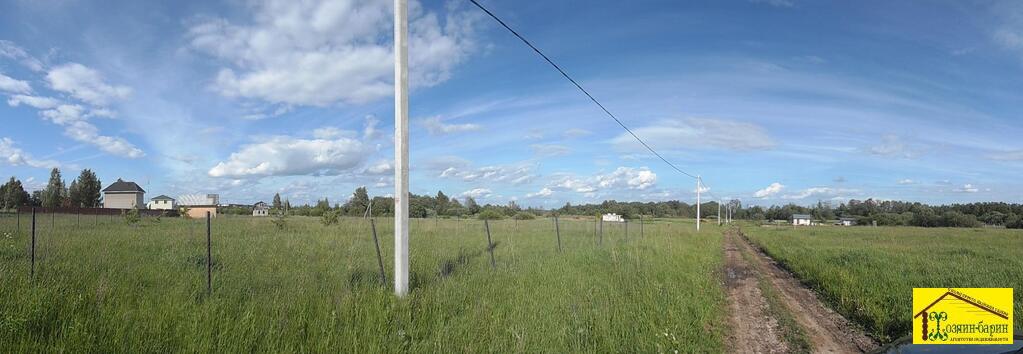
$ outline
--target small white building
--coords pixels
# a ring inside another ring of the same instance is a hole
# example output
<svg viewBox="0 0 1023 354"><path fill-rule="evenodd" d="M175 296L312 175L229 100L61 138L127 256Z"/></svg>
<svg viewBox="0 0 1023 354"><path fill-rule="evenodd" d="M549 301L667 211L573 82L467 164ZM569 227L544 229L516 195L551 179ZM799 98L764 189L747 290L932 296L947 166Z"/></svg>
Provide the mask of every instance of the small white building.
<svg viewBox="0 0 1023 354"><path fill-rule="evenodd" d="M147 204L147 208L153 210L174 210L178 207L175 199L165 195L161 195L151 199L151 201Z"/></svg>
<svg viewBox="0 0 1023 354"><path fill-rule="evenodd" d="M839 224L842 226L855 226L857 223L857 218L845 217L843 217L839 219Z"/></svg>
<svg viewBox="0 0 1023 354"><path fill-rule="evenodd" d="M812 226L812 216L807 214L792 214L792 226Z"/></svg>
<svg viewBox="0 0 1023 354"><path fill-rule="evenodd" d="M609 222L625 222L625 220L622 216L615 213L609 213L607 214L603 214L602 217L602 221Z"/></svg>
<svg viewBox="0 0 1023 354"><path fill-rule="evenodd" d="M264 202L261 201L254 204L253 209L252 216L269 216L269 211L270 209L268 204Z"/></svg>

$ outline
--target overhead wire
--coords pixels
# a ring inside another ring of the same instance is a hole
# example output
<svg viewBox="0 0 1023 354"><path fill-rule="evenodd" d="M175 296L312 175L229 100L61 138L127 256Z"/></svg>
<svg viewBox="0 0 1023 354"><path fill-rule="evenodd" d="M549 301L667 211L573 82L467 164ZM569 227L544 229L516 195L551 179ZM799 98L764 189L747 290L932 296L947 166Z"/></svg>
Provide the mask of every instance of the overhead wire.
<svg viewBox="0 0 1023 354"><path fill-rule="evenodd" d="M523 36L513 29L492 12L475 0L468 0L473 4L496 21L539 55L593 102L605 113L633 137L637 141L644 147L666 164L676 171L691 178L702 181L700 177L685 171L666 159L649 145L612 113L564 70Z"/></svg>

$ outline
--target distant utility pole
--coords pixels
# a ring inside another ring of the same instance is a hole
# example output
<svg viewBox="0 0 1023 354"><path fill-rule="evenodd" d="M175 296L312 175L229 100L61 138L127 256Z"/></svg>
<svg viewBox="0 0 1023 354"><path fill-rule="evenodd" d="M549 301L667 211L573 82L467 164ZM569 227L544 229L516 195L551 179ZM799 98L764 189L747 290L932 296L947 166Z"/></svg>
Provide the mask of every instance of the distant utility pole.
<svg viewBox="0 0 1023 354"><path fill-rule="evenodd" d="M718 203L717 214L717 218L719 226L721 226L721 200L719 200Z"/></svg>
<svg viewBox="0 0 1023 354"><path fill-rule="evenodd" d="M700 176L698 174L697 179L697 183L696 187L697 195L696 221L696 227L697 231L700 231L700 220L701 212L700 208L701 198L701 189L702 181Z"/></svg>
<svg viewBox="0 0 1023 354"><path fill-rule="evenodd" d="M395 265L394 269L395 295L400 296L407 294L409 285L409 221L408 204L409 181L408 96L408 51L407 36L408 32L407 9L407 0L395 0L394 27L395 75L394 85L395 91L395 203L394 209L395 213Z"/></svg>

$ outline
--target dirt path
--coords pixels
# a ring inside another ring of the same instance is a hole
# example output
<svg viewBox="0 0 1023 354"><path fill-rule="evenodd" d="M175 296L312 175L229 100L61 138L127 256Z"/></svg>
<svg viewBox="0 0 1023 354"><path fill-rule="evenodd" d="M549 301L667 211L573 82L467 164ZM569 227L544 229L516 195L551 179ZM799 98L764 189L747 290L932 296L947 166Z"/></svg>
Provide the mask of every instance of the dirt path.
<svg viewBox="0 0 1023 354"><path fill-rule="evenodd" d="M728 350L732 353L787 353L789 346L785 340L778 319L771 315L768 302L761 290L757 270L750 265L744 257L737 237L727 232L725 246L725 281L727 292L730 330L728 337Z"/></svg>
<svg viewBox="0 0 1023 354"><path fill-rule="evenodd" d="M778 323L766 309L766 300L761 289L750 290L749 286L757 287L759 278L765 280L761 284L772 287L775 294L805 336L814 353L862 353L876 349L878 345L850 322L821 303L814 292L804 286L769 257L753 246L736 229L725 233L726 281L728 288L729 312L735 339L731 352L782 353L793 343L786 343L782 332L785 328L779 328ZM774 330L766 331L761 328L750 328L750 321L761 322L769 328L773 322ZM743 276L733 275L744 271Z"/></svg>

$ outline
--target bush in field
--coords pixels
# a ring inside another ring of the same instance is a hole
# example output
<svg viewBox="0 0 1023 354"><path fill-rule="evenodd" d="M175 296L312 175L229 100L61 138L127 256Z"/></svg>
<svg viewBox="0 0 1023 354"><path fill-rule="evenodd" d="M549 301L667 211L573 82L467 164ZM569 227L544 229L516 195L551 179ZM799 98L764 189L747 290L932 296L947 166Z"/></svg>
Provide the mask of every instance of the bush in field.
<svg viewBox="0 0 1023 354"><path fill-rule="evenodd" d="M975 215L964 214L959 212L953 211L948 211L943 214L943 218L944 226L949 227L980 227L981 223L977 219Z"/></svg>
<svg viewBox="0 0 1023 354"><path fill-rule="evenodd" d="M526 212L518 212L512 217L516 220L532 220L536 218L533 214Z"/></svg>
<svg viewBox="0 0 1023 354"><path fill-rule="evenodd" d="M276 216L271 219L271 223L275 226L275 228L279 230L283 230L286 228L287 224L285 215L282 213L278 213Z"/></svg>
<svg viewBox="0 0 1023 354"><path fill-rule="evenodd" d="M498 220L503 218L504 216L503 214L496 210L491 209L487 209L479 213L478 218L481 220Z"/></svg>
<svg viewBox="0 0 1023 354"><path fill-rule="evenodd" d="M321 223L326 226L337 224L339 220L340 212L339 210L328 210L322 213L321 219Z"/></svg>
<svg viewBox="0 0 1023 354"><path fill-rule="evenodd" d="M1006 217L1005 226L1006 228L1015 229L1023 229L1023 217L1015 214L1010 214Z"/></svg>
<svg viewBox="0 0 1023 354"><path fill-rule="evenodd" d="M137 225L141 220L140 214L138 209L131 209L123 213L124 221L125 219L126 224L131 225Z"/></svg>

